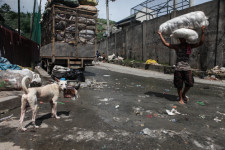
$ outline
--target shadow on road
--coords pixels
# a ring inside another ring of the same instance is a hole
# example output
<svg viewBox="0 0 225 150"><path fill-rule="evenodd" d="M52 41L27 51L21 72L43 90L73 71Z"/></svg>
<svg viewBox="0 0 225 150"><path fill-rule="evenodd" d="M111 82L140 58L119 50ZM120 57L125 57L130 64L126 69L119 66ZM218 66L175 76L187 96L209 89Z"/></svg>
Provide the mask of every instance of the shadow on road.
<svg viewBox="0 0 225 150"><path fill-rule="evenodd" d="M96 74L88 71L84 71L84 75L87 76L96 76Z"/></svg>
<svg viewBox="0 0 225 150"><path fill-rule="evenodd" d="M143 94L151 96L153 96L153 95L157 97L164 98L170 101L179 101L177 98L177 96L165 93L161 93L150 91Z"/></svg>
<svg viewBox="0 0 225 150"><path fill-rule="evenodd" d="M39 126L41 125L43 121L48 119L52 118L51 115L53 114L49 113L47 114L42 116L36 119L36 125ZM71 111L61 111L56 113L58 114L56 115L61 116L62 115L69 116L70 112ZM32 122L31 122L24 127L26 128L31 125L32 127Z"/></svg>

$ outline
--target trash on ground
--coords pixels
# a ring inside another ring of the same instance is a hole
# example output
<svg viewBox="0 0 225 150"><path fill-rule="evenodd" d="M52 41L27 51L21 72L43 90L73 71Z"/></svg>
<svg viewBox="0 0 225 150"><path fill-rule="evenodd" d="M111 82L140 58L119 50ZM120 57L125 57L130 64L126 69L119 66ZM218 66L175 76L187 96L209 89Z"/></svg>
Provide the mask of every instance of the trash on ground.
<svg viewBox="0 0 225 150"><path fill-rule="evenodd" d="M14 64L14 65L9 62L6 58L2 57L0 57L0 70L8 70L6 69L15 70L21 70L21 68L17 65Z"/></svg>
<svg viewBox="0 0 225 150"><path fill-rule="evenodd" d="M15 90L21 90L22 87L21 82L23 78L23 77L28 76L32 81L33 79L33 75L36 74L28 69L17 70L13 70L7 69L9 70L4 70L0 71L0 90L14 89Z"/></svg>
<svg viewBox="0 0 225 150"><path fill-rule="evenodd" d="M215 120L214 121L218 122L216 123L223 121L217 117L213 119Z"/></svg>
<svg viewBox="0 0 225 150"><path fill-rule="evenodd" d="M169 92L170 90L169 89L165 89L165 92Z"/></svg>
<svg viewBox="0 0 225 150"><path fill-rule="evenodd" d="M102 76L108 77L111 75L104 75Z"/></svg>
<svg viewBox="0 0 225 150"><path fill-rule="evenodd" d="M170 112L170 110L166 110L167 114L173 116L171 115L175 115L182 114L173 108Z"/></svg>
<svg viewBox="0 0 225 150"><path fill-rule="evenodd" d="M152 118L154 116L150 115L145 116L148 118Z"/></svg>
<svg viewBox="0 0 225 150"><path fill-rule="evenodd" d="M199 115L200 118L205 119L207 117L204 115Z"/></svg>
<svg viewBox="0 0 225 150"><path fill-rule="evenodd" d="M137 115L143 115L143 113L144 109L141 107L133 107L134 113Z"/></svg>
<svg viewBox="0 0 225 150"><path fill-rule="evenodd" d="M40 101L40 104L43 104L43 101Z"/></svg>
<svg viewBox="0 0 225 150"><path fill-rule="evenodd" d="M161 131L159 130L151 130L148 128L144 128L146 129L143 129L141 133L144 133L142 134L147 135L154 138L161 136Z"/></svg>
<svg viewBox="0 0 225 150"><path fill-rule="evenodd" d="M224 115L225 117L225 113L222 113L218 111L215 113L221 114L219 115Z"/></svg>
<svg viewBox="0 0 225 150"><path fill-rule="evenodd" d="M113 117L113 121L114 120L118 122L120 121L120 118L116 117Z"/></svg>
<svg viewBox="0 0 225 150"><path fill-rule="evenodd" d="M115 108L117 109L121 106L118 105L116 105Z"/></svg>
<svg viewBox="0 0 225 150"><path fill-rule="evenodd" d="M60 102L56 102L60 104L64 104L66 103Z"/></svg>
<svg viewBox="0 0 225 150"><path fill-rule="evenodd" d="M158 64L157 61L156 61L152 59L148 59L145 63L146 64L154 64L152 65Z"/></svg>
<svg viewBox="0 0 225 150"><path fill-rule="evenodd" d="M55 65L52 71L51 76L52 78L56 78L55 77L59 79L62 78L66 78L66 80L77 80L81 82L84 82L85 81L85 77L83 73L83 71L76 69L70 69L70 68L57 65Z"/></svg>
<svg viewBox="0 0 225 150"><path fill-rule="evenodd" d="M173 106L174 109L178 108L176 107L178 106Z"/></svg>
<svg viewBox="0 0 225 150"><path fill-rule="evenodd" d="M171 119L172 122L177 122L177 120L175 119Z"/></svg>
<svg viewBox="0 0 225 150"><path fill-rule="evenodd" d="M80 86L81 88L85 88L88 87L98 89L102 89L107 86L106 83L108 82L97 82L97 81L93 79L94 80L88 79L86 79L86 81L81 83Z"/></svg>
<svg viewBox="0 0 225 150"><path fill-rule="evenodd" d="M10 119L13 115L14 114L11 115L0 119L0 122L3 121Z"/></svg>
<svg viewBox="0 0 225 150"><path fill-rule="evenodd" d="M218 77L217 79L215 75L210 75L212 76L209 75L207 76L205 76L204 79L209 80L219 80Z"/></svg>
<svg viewBox="0 0 225 150"><path fill-rule="evenodd" d="M225 67L223 67L215 66L214 68L209 71L209 73L220 74L225 73Z"/></svg>
<svg viewBox="0 0 225 150"><path fill-rule="evenodd" d="M201 105L204 106L205 106L205 103L202 101L197 101L196 103Z"/></svg>

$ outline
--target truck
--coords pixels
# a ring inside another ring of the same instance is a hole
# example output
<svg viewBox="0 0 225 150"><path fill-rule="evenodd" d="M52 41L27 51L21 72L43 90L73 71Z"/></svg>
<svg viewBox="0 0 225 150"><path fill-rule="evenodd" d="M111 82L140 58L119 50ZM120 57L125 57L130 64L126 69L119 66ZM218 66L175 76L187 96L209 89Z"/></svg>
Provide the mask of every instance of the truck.
<svg viewBox="0 0 225 150"><path fill-rule="evenodd" d="M41 42L40 55L42 67L46 69L49 74L54 66L55 65L59 65L73 69L79 69L84 70L86 65L91 65L96 53L97 43L96 33L97 31L97 11L96 7L90 6L86 5L81 5L77 7L70 7L63 5L57 4L53 4L46 9L44 15L42 16L43 20L41 22Z"/></svg>

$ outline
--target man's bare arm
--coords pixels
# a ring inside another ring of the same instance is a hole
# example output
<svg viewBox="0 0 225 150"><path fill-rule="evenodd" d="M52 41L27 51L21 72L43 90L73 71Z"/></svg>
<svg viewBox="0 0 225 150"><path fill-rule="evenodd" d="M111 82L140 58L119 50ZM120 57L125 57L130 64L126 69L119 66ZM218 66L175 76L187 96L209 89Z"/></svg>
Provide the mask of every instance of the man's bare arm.
<svg viewBox="0 0 225 150"><path fill-rule="evenodd" d="M166 41L162 35L162 34L159 30L158 33L159 34L163 44L167 47L171 49L177 49L177 46L175 45L173 45L167 42Z"/></svg>
<svg viewBox="0 0 225 150"><path fill-rule="evenodd" d="M195 44L191 44L191 48L195 48L200 46L204 43L205 33L204 35L205 30L205 26L202 26L201 28L202 32L200 42Z"/></svg>

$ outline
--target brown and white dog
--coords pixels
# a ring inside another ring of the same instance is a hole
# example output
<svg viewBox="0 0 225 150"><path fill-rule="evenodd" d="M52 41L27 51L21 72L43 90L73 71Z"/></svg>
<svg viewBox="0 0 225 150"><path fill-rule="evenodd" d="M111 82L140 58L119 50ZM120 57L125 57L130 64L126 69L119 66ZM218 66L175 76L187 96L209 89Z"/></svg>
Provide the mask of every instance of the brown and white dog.
<svg viewBox="0 0 225 150"><path fill-rule="evenodd" d="M46 100L50 102L52 110L52 117L54 117L57 119L61 118L57 116L57 111L56 109L57 105L57 101L59 97L60 91L63 91L67 86L67 81L60 80L56 79L57 83L50 84L42 87L27 88L26 84L27 80L29 80L31 79L27 76L25 76L22 80L22 88L25 93L25 94L22 95L21 103L21 107L20 126L23 131L27 130L22 125L25 115L26 109L26 105L28 101L33 113L32 118L32 122L35 127L37 128L39 127L35 125L35 120L37 112L38 106L37 98L43 98L44 101L47 101Z"/></svg>

